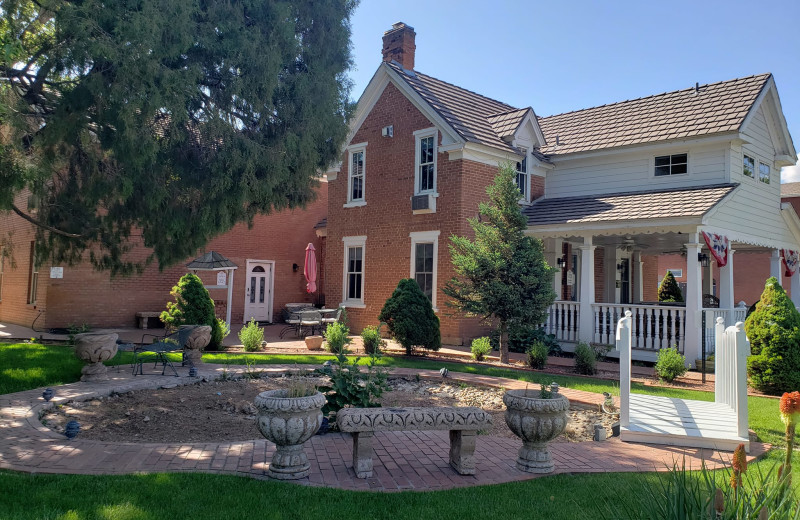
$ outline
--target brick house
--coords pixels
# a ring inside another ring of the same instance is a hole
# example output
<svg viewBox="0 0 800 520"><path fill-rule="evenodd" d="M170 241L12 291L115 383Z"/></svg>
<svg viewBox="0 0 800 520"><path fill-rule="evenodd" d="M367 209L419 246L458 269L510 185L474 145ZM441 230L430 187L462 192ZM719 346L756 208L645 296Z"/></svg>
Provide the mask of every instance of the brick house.
<svg viewBox="0 0 800 520"><path fill-rule="evenodd" d="M453 274L447 245L449 235L471 235L466 219L477 215L477 206L502 161L515 162L530 234L543 240L548 261L558 268L554 284L558 299L545 326L563 341L613 342L613 323L625 309L635 312L635 357L653 359L658 349L676 344L692 359L700 348L702 312L735 320L734 287L733 250L743 256L760 253L770 274L781 274L780 251L800 250L800 220L791 204L781 204L779 168L792 164L796 155L772 75L764 74L546 117L538 117L531 108L516 108L414 70L415 36L413 28L399 22L383 35L383 60L360 99L341 164L329 171L326 272L329 305L336 297L347 308L353 329L376 323L381 308L401 277L414 277L429 296L441 319L443 342L459 344L485 332L476 321L448 315L441 287ZM654 303L661 256L675 254L686 272L687 306L667 308ZM715 271L701 234L718 235L729 243L727 265ZM715 286L710 273L719 272L719 308L705 309L702 298ZM800 275L791 279L793 297L800 303Z"/></svg>
<svg viewBox="0 0 800 520"><path fill-rule="evenodd" d="M108 273L95 271L87 261L74 266L35 265L33 261L34 227L14 213L0 215L0 236L10 240L9 256L0 256L0 321L34 327L39 330L86 323L96 327L131 327L136 325L135 313L163 310L170 297L169 290L187 270L185 266L191 259L160 271L157 265L150 265L142 275L111 278ZM215 238L206 246L205 251L217 251L239 266L234 274L231 308L231 322L237 325L252 317L262 321L272 321L280 316L281 309L289 302L315 302L324 292L324 239L318 236L315 227L327 213L327 183L322 182L317 193L317 199L303 210L290 210L255 217L252 229L243 223ZM319 294L307 294L303 268L306 245L313 242L317 251L320 276L318 280ZM217 316L224 319L226 314L226 290L210 289L217 307ZM216 272L197 272L207 285L216 285ZM151 250L136 246L131 252L131 258L146 258ZM20 194L16 202L19 207L26 207L26 194Z"/></svg>

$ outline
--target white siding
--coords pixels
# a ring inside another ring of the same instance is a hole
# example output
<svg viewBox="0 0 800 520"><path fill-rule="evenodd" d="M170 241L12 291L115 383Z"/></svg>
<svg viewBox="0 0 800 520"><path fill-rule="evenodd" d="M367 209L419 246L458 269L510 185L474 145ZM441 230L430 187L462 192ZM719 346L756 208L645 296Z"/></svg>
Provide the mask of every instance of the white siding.
<svg viewBox="0 0 800 520"><path fill-rule="evenodd" d="M727 165L727 144L718 144L713 146L669 146L657 151L643 152L622 151L611 154L582 159L555 159L556 167L546 174L546 196L550 198L660 189L678 188L716 184L728 182ZM688 153L688 174L682 175L655 177L654 172L654 156Z"/></svg>

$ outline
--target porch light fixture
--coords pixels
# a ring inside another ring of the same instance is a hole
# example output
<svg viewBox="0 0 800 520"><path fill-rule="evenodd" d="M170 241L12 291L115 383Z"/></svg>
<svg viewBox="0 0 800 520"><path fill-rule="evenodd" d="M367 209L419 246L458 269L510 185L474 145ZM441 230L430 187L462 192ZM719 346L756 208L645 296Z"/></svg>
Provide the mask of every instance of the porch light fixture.
<svg viewBox="0 0 800 520"><path fill-rule="evenodd" d="M564 268L566 264L566 259L563 257L558 257L556 261L558 267L560 268Z"/></svg>
<svg viewBox="0 0 800 520"><path fill-rule="evenodd" d="M624 265L622 263L618 263L616 267L618 271L623 271L624 269Z"/></svg>
<svg viewBox="0 0 800 520"><path fill-rule="evenodd" d="M710 259L708 255L705 253L698 253L698 261L701 265L703 267L708 267L710 263Z"/></svg>
<svg viewBox="0 0 800 520"><path fill-rule="evenodd" d="M293 263L292 266L292 268L293 272L297 272L299 268L299 265L297 263Z"/></svg>

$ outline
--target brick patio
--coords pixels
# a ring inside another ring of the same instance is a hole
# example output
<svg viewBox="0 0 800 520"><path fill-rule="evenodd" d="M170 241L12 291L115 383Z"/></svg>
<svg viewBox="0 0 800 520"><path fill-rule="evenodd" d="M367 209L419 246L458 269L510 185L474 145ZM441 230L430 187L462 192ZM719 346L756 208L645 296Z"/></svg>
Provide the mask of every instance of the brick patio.
<svg viewBox="0 0 800 520"><path fill-rule="evenodd" d="M226 443L126 443L83 440L79 436L71 441L42 425L38 418L42 408L71 400L87 400L116 393L198 381L187 377L174 378L157 375L131 376L129 366L110 370L112 379L104 383L75 383L56 387L56 396L49 404L42 401L41 389L0 396L0 468L32 473L107 474L195 471L236 474L262 478L275 449L274 445L263 439ZM312 465L310 477L296 482L307 485L383 491L444 489L525 480L538 477L515 469L516 452L521 444L520 440L491 436L479 436L476 449L476 476L458 475L448 464L449 442L448 432L380 432L375 435L374 478L356 479L352 466L352 444L349 434L336 433L313 437L305 448ZM709 468L718 468L730 459L730 454L711 450L625 443L615 438L603 442L551 443L557 473L578 473L664 470L675 461L699 470L703 459ZM526 383L514 380L453 372L451 381L508 388L524 388ZM572 402L595 405L603 399L601 395L569 389L561 390ZM243 372L245 368L205 364L200 366L200 376L212 379L226 369L230 373ZM428 379L440 379L435 371L394 368L393 376L418 376ZM769 446L761 443L751 443L751 460L765 453ZM298 366L274 365L264 370L275 374L297 370Z"/></svg>

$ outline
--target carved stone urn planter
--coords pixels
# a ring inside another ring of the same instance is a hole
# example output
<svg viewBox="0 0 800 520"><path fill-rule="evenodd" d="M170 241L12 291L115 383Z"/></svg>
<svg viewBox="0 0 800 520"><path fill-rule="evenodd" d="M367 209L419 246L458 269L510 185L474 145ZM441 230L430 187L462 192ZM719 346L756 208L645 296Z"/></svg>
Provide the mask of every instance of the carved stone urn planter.
<svg viewBox="0 0 800 520"><path fill-rule="evenodd" d="M322 423L323 415L321 409L326 403L325 395L318 392L311 396L291 398L287 396L287 389L280 389L260 393L255 400L255 405L258 411L258 419L257 426L264 437L276 444L277 449L272 459L267 475L272 478L282 480L301 479L309 476L310 464L302 445L318 431Z"/></svg>
<svg viewBox="0 0 800 520"><path fill-rule="evenodd" d="M322 349L323 339L325 339L321 336L308 336L304 339L308 350L317 351Z"/></svg>
<svg viewBox="0 0 800 520"><path fill-rule="evenodd" d="M202 363L202 351L207 347L211 340L211 326L205 325L182 325L179 329L191 328L192 330L185 344L184 364L194 365Z"/></svg>
<svg viewBox="0 0 800 520"><path fill-rule="evenodd" d="M539 390L509 390L504 394L503 401L507 408L505 419L507 424L513 433L522 439L523 444L519 451L516 465L518 469L531 473L550 473L555 469L547 443L559 436L564 430L568 420L569 400L561 394L555 394L549 399L541 399Z"/></svg>
<svg viewBox="0 0 800 520"><path fill-rule="evenodd" d="M78 358L88 363L82 369L81 381L89 382L108 381L107 368L103 362L113 358L117 352L117 346L116 341L119 336L115 333L84 333L75 335L75 353Z"/></svg>

